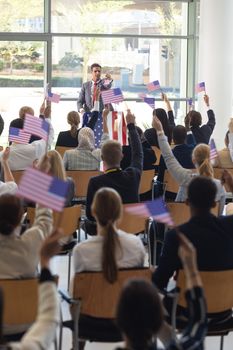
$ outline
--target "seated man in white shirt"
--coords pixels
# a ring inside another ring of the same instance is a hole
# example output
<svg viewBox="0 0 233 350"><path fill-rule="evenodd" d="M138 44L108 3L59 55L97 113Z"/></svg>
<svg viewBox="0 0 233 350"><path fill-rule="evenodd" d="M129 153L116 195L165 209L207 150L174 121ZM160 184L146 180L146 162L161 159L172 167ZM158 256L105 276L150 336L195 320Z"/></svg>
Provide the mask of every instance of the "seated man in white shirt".
<svg viewBox="0 0 233 350"><path fill-rule="evenodd" d="M25 170L28 166L32 166L34 161L41 158L41 156L45 154L46 150L46 144L45 140L41 139L33 142L29 144L21 144L14 142L11 144L10 149L9 166L12 171L19 170ZM16 119L10 126L15 127L21 129L23 128L23 123L24 123L23 119ZM52 142L53 128L50 123L50 130L48 146L50 146ZM2 152L0 152L0 159L2 156Z"/></svg>

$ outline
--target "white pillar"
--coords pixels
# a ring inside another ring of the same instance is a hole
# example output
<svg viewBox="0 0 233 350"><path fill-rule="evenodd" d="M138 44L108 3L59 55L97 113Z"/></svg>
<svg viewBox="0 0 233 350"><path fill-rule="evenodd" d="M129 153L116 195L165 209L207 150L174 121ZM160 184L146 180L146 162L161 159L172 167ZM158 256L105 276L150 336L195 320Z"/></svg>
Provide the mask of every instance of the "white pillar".
<svg viewBox="0 0 233 350"><path fill-rule="evenodd" d="M233 41L232 37L233 31L233 0L200 0L200 27L199 58L199 67L198 82L205 81L207 93L210 97L210 102L216 116L216 125L213 136L215 139L218 147L222 147L224 143L224 137L226 132L229 119L232 115L233 99ZM203 101L199 104L199 108L204 118L205 112L203 105Z"/></svg>

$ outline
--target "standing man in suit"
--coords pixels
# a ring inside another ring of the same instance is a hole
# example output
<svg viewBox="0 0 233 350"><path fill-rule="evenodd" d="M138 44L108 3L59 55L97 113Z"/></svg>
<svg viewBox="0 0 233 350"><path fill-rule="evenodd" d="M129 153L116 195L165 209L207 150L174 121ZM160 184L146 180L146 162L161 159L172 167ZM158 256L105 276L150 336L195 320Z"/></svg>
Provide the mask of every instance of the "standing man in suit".
<svg viewBox="0 0 233 350"><path fill-rule="evenodd" d="M101 79L101 66L97 63L93 63L91 67L92 80L85 82L82 86L78 99L77 103L78 111L81 113L87 112L91 112L94 106L94 102L97 101L97 89L103 90L107 90L111 88L113 80L112 81L111 76L110 74L106 74L104 79ZM99 110L101 113L104 108L103 102L100 94L99 105Z"/></svg>

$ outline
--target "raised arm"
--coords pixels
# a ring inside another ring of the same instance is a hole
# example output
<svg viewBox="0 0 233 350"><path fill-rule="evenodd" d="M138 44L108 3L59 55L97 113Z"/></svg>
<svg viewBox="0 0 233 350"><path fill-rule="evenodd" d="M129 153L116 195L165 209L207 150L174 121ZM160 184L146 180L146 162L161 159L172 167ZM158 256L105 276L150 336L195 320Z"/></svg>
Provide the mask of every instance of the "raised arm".
<svg viewBox="0 0 233 350"><path fill-rule="evenodd" d="M162 125L158 118L155 116L153 116L153 120L152 125L156 131L160 148L162 154L167 167L167 168L178 183L181 185L190 180L191 173L190 170L183 168L174 156L171 150L169 143L167 142L167 138L164 133Z"/></svg>
<svg viewBox="0 0 233 350"><path fill-rule="evenodd" d="M51 258L55 255L59 253L60 249L59 239L61 238L61 230L53 231L53 234L45 240L41 249L40 257L41 265L41 271L39 289L38 312L36 321L30 329L24 336L18 345L11 344L10 348L13 350L32 350L49 349L55 338L56 330L60 320L60 309L56 285L49 269L49 263Z"/></svg>
<svg viewBox="0 0 233 350"><path fill-rule="evenodd" d="M139 169L141 172L143 169L143 153L141 141L137 131L135 127L135 116L128 109L126 117L126 121L129 132L130 143L131 151L131 162L130 167L134 167Z"/></svg>
<svg viewBox="0 0 233 350"><path fill-rule="evenodd" d="M208 121L206 125L213 131L214 128L216 123L215 116L215 115L212 109L210 109L209 97L208 95L204 95L204 101L206 105L207 109L207 111Z"/></svg>
<svg viewBox="0 0 233 350"><path fill-rule="evenodd" d="M8 163L9 158L10 154L10 147L6 147L6 148L2 154L1 163L3 168L4 174L4 179L5 183L8 182L15 182L14 178Z"/></svg>
<svg viewBox="0 0 233 350"><path fill-rule="evenodd" d="M191 349L193 350L202 349L205 335L207 331L207 310L202 285L202 283L197 266L196 255L196 251L191 242L183 235L179 234L180 245L179 250L179 256L182 262L186 280L186 298L188 306L189 315L187 328L184 331L181 338L177 341L179 345L177 348L185 350Z"/></svg>
<svg viewBox="0 0 233 350"><path fill-rule="evenodd" d="M169 126L172 128L176 127L175 126L174 116L172 108L169 100L166 94L164 93L162 93L161 96L164 102L165 102L166 108L168 114L168 118Z"/></svg>

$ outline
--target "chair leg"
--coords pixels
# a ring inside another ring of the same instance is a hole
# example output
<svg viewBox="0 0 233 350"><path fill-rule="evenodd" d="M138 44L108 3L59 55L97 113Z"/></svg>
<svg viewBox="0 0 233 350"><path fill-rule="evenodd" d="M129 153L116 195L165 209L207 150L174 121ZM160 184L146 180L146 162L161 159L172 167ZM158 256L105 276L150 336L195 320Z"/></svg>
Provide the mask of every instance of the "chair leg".
<svg viewBox="0 0 233 350"><path fill-rule="evenodd" d="M224 336L222 335L220 339L220 350L223 350L224 342Z"/></svg>
<svg viewBox="0 0 233 350"><path fill-rule="evenodd" d="M72 252L69 252L68 257L68 276L67 287L67 291L69 291L70 278L71 264L71 260Z"/></svg>

